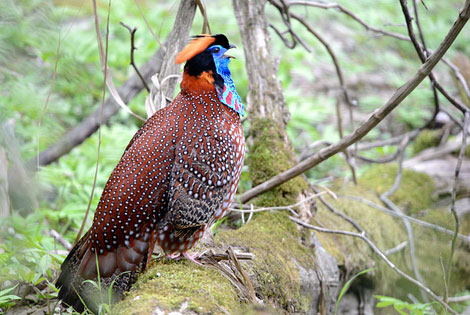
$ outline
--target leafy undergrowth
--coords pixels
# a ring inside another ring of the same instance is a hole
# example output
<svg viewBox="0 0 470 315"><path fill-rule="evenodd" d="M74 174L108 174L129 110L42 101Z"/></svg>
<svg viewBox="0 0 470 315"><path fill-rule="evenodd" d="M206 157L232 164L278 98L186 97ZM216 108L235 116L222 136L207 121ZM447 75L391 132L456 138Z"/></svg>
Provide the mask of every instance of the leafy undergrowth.
<svg viewBox="0 0 470 315"><path fill-rule="evenodd" d="M89 192L93 183L98 137L94 135L58 162L54 164L41 169L35 180L41 184L39 193L50 197L54 201L40 200L40 209L33 210L23 209L21 215L15 212L4 218L0 218L0 290L16 287L14 291L8 294L20 297L20 299L0 300L0 308L11 307L17 302L26 303L46 303L58 294L53 284L58 275L59 267L67 252L63 246L52 237L50 233L53 229L72 244L76 236L89 200ZM97 186L91 207L91 213L87 222L90 223L103 186L107 178L117 162L134 131L121 125L115 125L111 128L103 127L102 132L102 146L100 164L100 169L97 180Z"/></svg>

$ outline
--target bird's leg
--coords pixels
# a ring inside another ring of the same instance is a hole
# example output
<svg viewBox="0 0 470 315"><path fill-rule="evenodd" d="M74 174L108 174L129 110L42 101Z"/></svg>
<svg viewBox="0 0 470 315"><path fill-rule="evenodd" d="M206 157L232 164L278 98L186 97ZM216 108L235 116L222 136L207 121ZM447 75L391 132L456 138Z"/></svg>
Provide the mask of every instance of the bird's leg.
<svg viewBox="0 0 470 315"><path fill-rule="evenodd" d="M184 251L186 252L183 252L183 256L189 260L197 264L197 265L204 266L201 263L195 260L197 258L201 255L198 253L197 252L192 255L191 256L188 252Z"/></svg>

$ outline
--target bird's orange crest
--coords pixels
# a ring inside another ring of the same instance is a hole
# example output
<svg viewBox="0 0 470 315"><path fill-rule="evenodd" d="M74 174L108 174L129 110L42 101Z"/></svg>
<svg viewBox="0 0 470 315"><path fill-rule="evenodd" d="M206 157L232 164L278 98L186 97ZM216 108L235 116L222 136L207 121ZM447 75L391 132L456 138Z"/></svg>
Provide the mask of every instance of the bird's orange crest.
<svg viewBox="0 0 470 315"><path fill-rule="evenodd" d="M202 52L208 48L216 39L212 36L207 34L202 34L204 35L199 35L190 41L188 45L181 51L177 55L175 61L176 64L180 64L192 58L196 55Z"/></svg>

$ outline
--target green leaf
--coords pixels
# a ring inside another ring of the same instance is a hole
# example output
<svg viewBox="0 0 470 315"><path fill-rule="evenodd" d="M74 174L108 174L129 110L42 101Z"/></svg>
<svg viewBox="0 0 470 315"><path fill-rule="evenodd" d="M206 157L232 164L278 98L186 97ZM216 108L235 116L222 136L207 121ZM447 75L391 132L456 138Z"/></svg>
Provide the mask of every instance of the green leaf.
<svg viewBox="0 0 470 315"><path fill-rule="evenodd" d="M340 302L343 296L347 291L354 280L361 275L369 272L374 270L376 268L370 268L365 270L364 270L356 274L350 279L346 282L341 291L338 297L335 307L335 315L337 314L337 310Z"/></svg>

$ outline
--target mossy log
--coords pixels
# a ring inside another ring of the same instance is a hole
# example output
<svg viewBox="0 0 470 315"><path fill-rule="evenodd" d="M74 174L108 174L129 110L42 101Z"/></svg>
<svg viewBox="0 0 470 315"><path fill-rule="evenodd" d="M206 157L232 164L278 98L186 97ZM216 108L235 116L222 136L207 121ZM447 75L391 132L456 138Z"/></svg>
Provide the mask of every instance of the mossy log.
<svg viewBox="0 0 470 315"><path fill-rule="evenodd" d="M186 260L176 261L157 259L152 262L151 266L139 279L124 300L113 308L116 314L154 314L177 311L187 314L244 314L249 311L257 313L261 309L269 313L332 314L337 296L345 281L358 272L368 268L375 268L354 282L349 292L354 295L365 294L371 299L371 293L406 299L408 292L418 296L418 289L399 276L374 254L366 244L359 239L341 235L324 234L299 228L288 217L288 211L258 213L250 222L235 230L223 230L217 233L215 250L224 252L229 246L240 251L254 253L254 260L241 263L253 286L259 304L248 301L236 287L214 267L200 266ZM356 221L381 250L385 251L407 240L406 233L401 220L383 213L356 200L343 198L348 195L362 197L380 205L377 195L381 191L367 188L371 184L364 181L371 175L366 173L359 186L349 185L335 189L339 199L327 198L330 204ZM415 226L418 263L427 285L438 294L443 294L444 287L440 259L447 260L450 235ZM451 294L463 291L470 280L469 245L459 241L454 259L449 289ZM332 229L354 231L353 227L317 201L317 211L310 223ZM451 228L451 216L443 209L431 209L424 202L420 218L427 221ZM388 256L391 261L408 274L412 274L406 249ZM403 183L411 194L422 188L419 180L424 174L409 172L403 179ZM470 232L469 218L463 218L462 233ZM377 187L388 185L377 176ZM404 203L396 199L398 205L405 207L408 203L404 195ZM394 167L389 167L388 171L393 175ZM349 309L352 305L343 305L343 309ZM433 180L428 178L431 186Z"/></svg>

